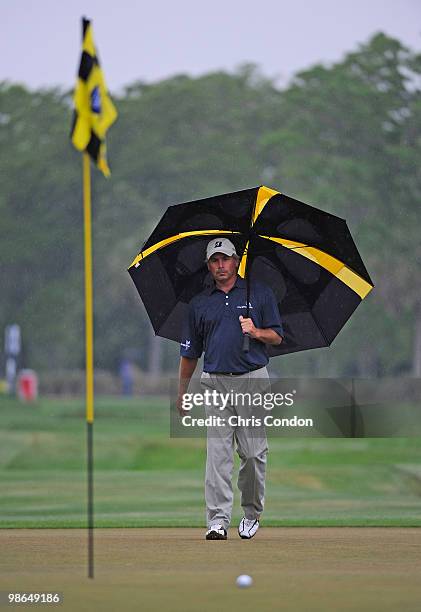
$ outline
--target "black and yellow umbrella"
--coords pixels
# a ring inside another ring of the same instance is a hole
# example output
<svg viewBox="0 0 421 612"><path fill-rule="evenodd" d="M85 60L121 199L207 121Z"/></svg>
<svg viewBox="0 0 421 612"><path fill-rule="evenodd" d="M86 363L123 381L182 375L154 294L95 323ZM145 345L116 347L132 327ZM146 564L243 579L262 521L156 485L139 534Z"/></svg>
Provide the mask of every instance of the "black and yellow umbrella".
<svg viewBox="0 0 421 612"><path fill-rule="evenodd" d="M276 296L284 327L285 339L281 345L268 347L270 356L330 345L355 309L373 288L373 284L354 243L345 220L263 186L254 188L176 205L168 208L151 235L128 269L145 306L156 334L175 341L181 341L182 321L186 314L189 301L211 281L205 261L206 246L213 237L226 236L233 242L240 257L239 275L246 279L248 289L255 278L271 287Z"/></svg>

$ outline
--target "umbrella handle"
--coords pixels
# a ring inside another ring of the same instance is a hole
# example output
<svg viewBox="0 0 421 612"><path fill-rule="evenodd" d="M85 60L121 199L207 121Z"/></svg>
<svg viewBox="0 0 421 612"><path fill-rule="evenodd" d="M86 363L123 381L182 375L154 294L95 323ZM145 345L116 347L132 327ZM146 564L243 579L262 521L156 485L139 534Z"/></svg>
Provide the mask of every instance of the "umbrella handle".
<svg viewBox="0 0 421 612"><path fill-rule="evenodd" d="M243 338L243 351L245 352L249 352L250 338L251 337L247 334L245 334Z"/></svg>

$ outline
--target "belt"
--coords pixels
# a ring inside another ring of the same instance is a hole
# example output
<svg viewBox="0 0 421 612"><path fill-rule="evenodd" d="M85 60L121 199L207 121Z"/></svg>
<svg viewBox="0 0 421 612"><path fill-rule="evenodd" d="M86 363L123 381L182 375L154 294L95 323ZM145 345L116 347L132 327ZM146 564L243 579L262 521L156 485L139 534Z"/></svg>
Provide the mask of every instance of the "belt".
<svg viewBox="0 0 421 612"><path fill-rule="evenodd" d="M212 375L232 376L241 376L257 370L262 368L265 366L260 366L251 370L243 372L206 372Z"/></svg>
<svg viewBox="0 0 421 612"><path fill-rule="evenodd" d="M213 375L232 376L239 376L250 373L246 371L246 372L237 373L231 372L210 372L209 374Z"/></svg>

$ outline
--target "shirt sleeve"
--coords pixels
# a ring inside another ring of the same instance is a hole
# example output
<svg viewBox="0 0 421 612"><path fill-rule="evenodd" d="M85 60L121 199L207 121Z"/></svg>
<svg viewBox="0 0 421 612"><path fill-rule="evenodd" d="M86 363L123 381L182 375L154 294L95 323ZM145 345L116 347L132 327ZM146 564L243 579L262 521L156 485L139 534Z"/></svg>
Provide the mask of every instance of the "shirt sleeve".
<svg viewBox="0 0 421 612"><path fill-rule="evenodd" d="M271 288L267 287L265 298L263 302L263 323L262 327L266 329L273 329L280 337L284 338L284 332L277 302L274 294Z"/></svg>
<svg viewBox="0 0 421 612"><path fill-rule="evenodd" d="M203 351L203 340L197 328L194 304L191 301L188 307L188 311L183 323L182 338L180 345L180 356L195 359L200 357Z"/></svg>

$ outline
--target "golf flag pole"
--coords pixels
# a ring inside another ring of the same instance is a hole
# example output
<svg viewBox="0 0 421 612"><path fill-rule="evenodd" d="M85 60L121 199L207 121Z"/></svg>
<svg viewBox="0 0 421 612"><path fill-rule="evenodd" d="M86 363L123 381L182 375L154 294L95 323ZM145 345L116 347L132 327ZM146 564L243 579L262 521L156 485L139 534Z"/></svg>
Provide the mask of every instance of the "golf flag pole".
<svg viewBox="0 0 421 612"><path fill-rule="evenodd" d="M74 110L71 137L72 142L76 149L82 152L83 176L84 242L85 282L85 339L86 361L86 404L88 497L87 510L88 540L88 578L94 578L94 480L93 439L94 405L93 298L92 245L91 166L91 159L107 178L110 174L106 154L105 136L108 129L117 118L117 112L108 94L103 73L99 61L94 42L91 22L83 17L82 22L82 51L74 97Z"/></svg>
<svg viewBox="0 0 421 612"><path fill-rule="evenodd" d="M94 400L93 377L93 299L92 276L92 227L90 165L89 155L83 152L83 192L84 214L84 250L85 272L85 337L86 359L86 419L88 424L93 424L94 416Z"/></svg>
<svg viewBox="0 0 421 612"><path fill-rule="evenodd" d="M88 153L83 152L83 196L84 218L84 250L85 272L85 340L86 362L86 412L87 434L87 474L88 478L87 505L88 514L87 518L88 528L88 578L94 578L94 507L93 472L93 438L94 404L93 349L93 299L92 276L92 230L90 160Z"/></svg>

